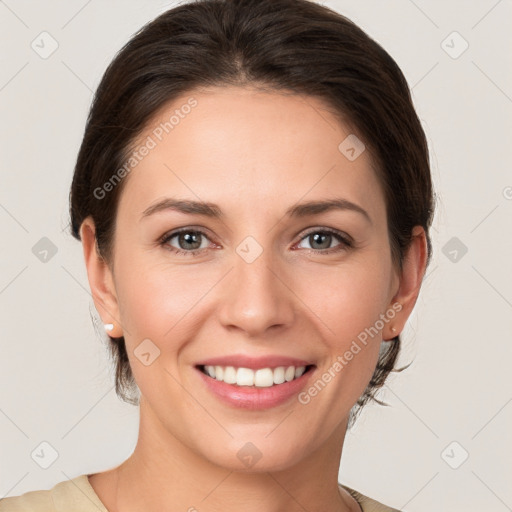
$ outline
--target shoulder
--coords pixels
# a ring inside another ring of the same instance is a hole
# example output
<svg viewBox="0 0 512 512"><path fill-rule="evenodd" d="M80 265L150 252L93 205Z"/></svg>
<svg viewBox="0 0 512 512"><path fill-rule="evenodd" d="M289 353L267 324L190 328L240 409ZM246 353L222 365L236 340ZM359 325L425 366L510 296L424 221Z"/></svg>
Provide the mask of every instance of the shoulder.
<svg viewBox="0 0 512 512"><path fill-rule="evenodd" d="M74 512L108 512L95 493L89 482L87 475L84 474L71 479L60 482L48 490L40 490L30 491L18 496L4 498L0 500L0 512L67 512L71 509Z"/></svg>
<svg viewBox="0 0 512 512"><path fill-rule="evenodd" d="M339 484L341 488L342 487L353 496L360 506L363 512L402 512L397 509L387 506L373 499L368 497L353 489L345 485Z"/></svg>
<svg viewBox="0 0 512 512"><path fill-rule="evenodd" d="M39 490L35 491L30 491L18 496L4 498L0 500L0 512L25 512L32 511L37 512L41 511L54 512L55 510L52 501L50 490Z"/></svg>

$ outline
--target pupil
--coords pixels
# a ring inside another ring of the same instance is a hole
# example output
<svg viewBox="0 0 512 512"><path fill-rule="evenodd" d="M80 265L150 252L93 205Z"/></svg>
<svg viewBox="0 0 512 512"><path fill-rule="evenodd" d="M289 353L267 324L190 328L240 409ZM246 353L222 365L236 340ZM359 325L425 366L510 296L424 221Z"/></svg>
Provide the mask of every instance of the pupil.
<svg viewBox="0 0 512 512"><path fill-rule="evenodd" d="M318 233L313 235L314 242L317 243L319 239L324 239L324 246L325 244L325 239L329 239L331 236L332 235L321 233L323 234L318 234ZM330 244L329 242L326 246L327 247L319 247L322 248L328 248ZM320 244L321 245L322 245L321 241ZM330 243L330 240L329 241Z"/></svg>
<svg viewBox="0 0 512 512"><path fill-rule="evenodd" d="M186 233L181 235L181 241L183 241L187 244L192 244L192 245L196 244L196 246L192 247L187 247L194 249L199 248L200 244L201 243L196 240L193 239L197 239L197 233L188 232Z"/></svg>

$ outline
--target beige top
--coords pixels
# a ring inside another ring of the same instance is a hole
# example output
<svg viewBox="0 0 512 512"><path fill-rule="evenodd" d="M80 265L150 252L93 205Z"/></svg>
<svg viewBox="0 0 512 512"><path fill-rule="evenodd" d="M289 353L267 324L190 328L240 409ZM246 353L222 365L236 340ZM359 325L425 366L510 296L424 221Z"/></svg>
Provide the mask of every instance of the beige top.
<svg viewBox="0 0 512 512"><path fill-rule="evenodd" d="M87 475L81 475L70 480L62 481L49 490L29 491L19 496L9 497L0 500L0 512L108 512L90 484ZM351 494L360 505L363 512L399 512L363 495L348 487L338 484Z"/></svg>

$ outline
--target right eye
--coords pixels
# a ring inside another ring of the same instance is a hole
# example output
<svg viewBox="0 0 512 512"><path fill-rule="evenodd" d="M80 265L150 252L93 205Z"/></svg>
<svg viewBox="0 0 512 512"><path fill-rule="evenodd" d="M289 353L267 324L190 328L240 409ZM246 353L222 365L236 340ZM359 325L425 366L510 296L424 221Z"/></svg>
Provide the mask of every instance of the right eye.
<svg viewBox="0 0 512 512"><path fill-rule="evenodd" d="M204 245L200 242L202 238L208 240L208 239L205 233L201 231L188 228L184 228L165 234L160 240L160 245L174 253L177 254L189 256L196 256L205 249L208 245ZM170 243L173 238L177 240L178 247L177 247Z"/></svg>

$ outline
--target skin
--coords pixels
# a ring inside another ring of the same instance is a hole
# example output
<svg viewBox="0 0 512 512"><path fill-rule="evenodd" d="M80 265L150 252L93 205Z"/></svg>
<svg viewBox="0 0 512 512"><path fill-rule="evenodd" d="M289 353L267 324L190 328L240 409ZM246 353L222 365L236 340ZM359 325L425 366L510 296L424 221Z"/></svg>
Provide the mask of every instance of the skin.
<svg viewBox="0 0 512 512"><path fill-rule="evenodd" d="M93 301L104 323L115 323L111 336L125 336L131 366L141 393L139 438L133 454L116 468L89 476L90 483L110 512L178 510L268 512L309 510L360 511L354 499L338 489L338 474L349 413L369 382L377 362L380 343L400 333L416 301L425 270L427 250L424 229L417 227L401 273L392 265L383 193L377 180L368 150L351 162L337 148L352 131L336 119L320 99L231 86L194 91L167 105L140 137L141 142L192 95L199 103L130 173L121 196L117 215L113 262L109 265L97 255L93 220L87 217L80 230ZM239 353L252 355L277 354L315 361L317 378L369 327L397 301L403 308L306 406L293 399L280 406L254 412L221 403L202 383L193 366L203 358ZM221 220L168 210L140 220L144 209L167 196L218 203L225 215ZM363 207L372 221L351 210L336 210L295 220L284 216L285 210L298 202L343 197ZM177 228L189 227L203 231L199 256L177 255L168 248L193 249L177 236L160 246L159 238ZM351 236L356 246L347 249L335 236L321 244L309 236L311 228L338 230ZM160 356L147 367L136 358L133 351L147 337L160 349ZM252 236L264 250L250 265L235 250L246 236ZM249 469L242 465L236 454L250 440L262 453L261 459ZM339 251L325 254L326 249L338 247Z"/></svg>

